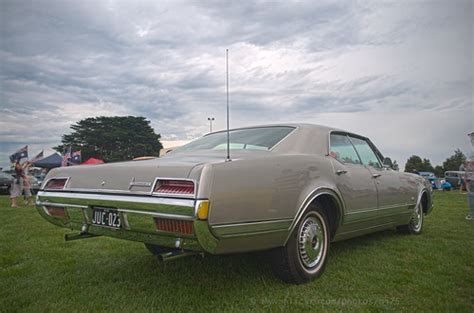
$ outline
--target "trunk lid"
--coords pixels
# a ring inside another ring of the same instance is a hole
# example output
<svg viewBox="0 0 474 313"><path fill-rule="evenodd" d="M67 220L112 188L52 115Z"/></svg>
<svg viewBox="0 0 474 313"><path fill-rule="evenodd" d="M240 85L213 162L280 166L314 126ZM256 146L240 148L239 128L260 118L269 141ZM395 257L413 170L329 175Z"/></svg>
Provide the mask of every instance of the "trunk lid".
<svg viewBox="0 0 474 313"><path fill-rule="evenodd" d="M160 158L142 161L132 161L92 165L84 165L58 168L51 171L46 180L53 177L70 177L65 190L103 191L108 192L150 192L157 177L164 178L188 178L192 170L196 167L204 164L225 162L225 151L193 151L193 154L175 152ZM269 151L239 150L232 153L233 160L253 158L268 155Z"/></svg>

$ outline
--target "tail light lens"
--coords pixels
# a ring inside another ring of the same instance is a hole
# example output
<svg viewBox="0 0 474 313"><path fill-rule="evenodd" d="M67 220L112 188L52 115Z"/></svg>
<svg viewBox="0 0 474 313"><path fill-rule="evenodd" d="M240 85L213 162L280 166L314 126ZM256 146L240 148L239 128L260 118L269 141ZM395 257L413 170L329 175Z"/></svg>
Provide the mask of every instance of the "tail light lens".
<svg viewBox="0 0 474 313"><path fill-rule="evenodd" d="M158 180L156 184L154 189L154 193L167 194L174 195L172 194L183 195L195 195L195 186L193 181L183 180Z"/></svg>
<svg viewBox="0 0 474 313"><path fill-rule="evenodd" d="M47 211L49 215L62 218L66 218L66 215L65 208L61 207L59 207L45 206L45 208Z"/></svg>
<svg viewBox="0 0 474 313"><path fill-rule="evenodd" d="M192 235L193 233L193 222L191 221L176 220L172 219L159 218L155 218L155 226L157 230L167 232L183 234Z"/></svg>
<svg viewBox="0 0 474 313"><path fill-rule="evenodd" d="M44 189L64 189L65 185L67 181L67 178L59 178L55 179L50 179L45 186Z"/></svg>

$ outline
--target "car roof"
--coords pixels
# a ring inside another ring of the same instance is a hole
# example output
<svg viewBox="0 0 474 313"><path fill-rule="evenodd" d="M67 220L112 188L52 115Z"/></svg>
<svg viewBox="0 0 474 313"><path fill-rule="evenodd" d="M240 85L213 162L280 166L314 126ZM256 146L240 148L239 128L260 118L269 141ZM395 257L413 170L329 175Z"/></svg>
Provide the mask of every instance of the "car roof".
<svg viewBox="0 0 474 313"><path fill-rule="evenodd" d="M367 137L348 131L323 125L304 123L280 123L276 124L271 124L255 125L236 128L231 128L230 131L249 129L273 127L291 127L296 129L292 132L274 147L272 150L277 153L307 153L325 155L328 153L329 141L329 133L334 132L342 132L362 138L367 138ZM221 130L205 135L206 136L212 134L225 132L227 130Z"/></svg>

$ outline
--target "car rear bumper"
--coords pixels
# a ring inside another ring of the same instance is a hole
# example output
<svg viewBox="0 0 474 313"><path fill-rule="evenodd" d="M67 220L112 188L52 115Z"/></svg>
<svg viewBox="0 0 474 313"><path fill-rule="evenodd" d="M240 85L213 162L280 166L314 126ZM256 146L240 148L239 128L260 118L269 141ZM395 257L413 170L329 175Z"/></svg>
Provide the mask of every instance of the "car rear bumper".
<svg viewBox="0 0 474 313"><path fill-rule="evenodd" d="M199 200L191 199L167 198L161 197L147 196L87 193L55 191L39 191L36 200L36 206L41 216L55 225L96 235L103 235L123 239L136 241L168 247L194 251L201 251L211 253L215 253L217 245L217 239L211 234L207 221L197 220L196 215L196 205ZM121 222L121 229L103 227L92 224L93 207L104 207L116 209L119 214ZM157 219L179 223L185 223L192 224L192 232L166 231L157 230L156 223ZM50 214L47 207L64 208L65 216L57 216Z"/></svg>

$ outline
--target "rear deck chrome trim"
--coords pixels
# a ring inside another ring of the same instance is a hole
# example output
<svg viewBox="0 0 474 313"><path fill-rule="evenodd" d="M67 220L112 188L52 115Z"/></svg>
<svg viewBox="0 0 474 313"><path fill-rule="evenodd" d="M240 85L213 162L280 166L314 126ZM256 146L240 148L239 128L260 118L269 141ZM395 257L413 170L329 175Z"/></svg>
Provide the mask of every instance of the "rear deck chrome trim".
<svg viewBox="0 0 474 313"><path fill-rule="evenodd" d="M176 206L190 207L194 208L195 200L189 199L160 198L150 196L146 197L119 195L97 194L81 193L59 192L39 191L37 195L39 197L45 197L66 199L68 198L73 199L109 201L138 203L147 204L156 204Z"/></svg>
<svg viewBox="0 0 474 313"><path fill-rule="evenodd" d="M194 217L179 215L163 213L136 210L122 209L118 209L118 212L139 214L150 215L154 217L164 218L171 219L194 221Z"/></svg>

